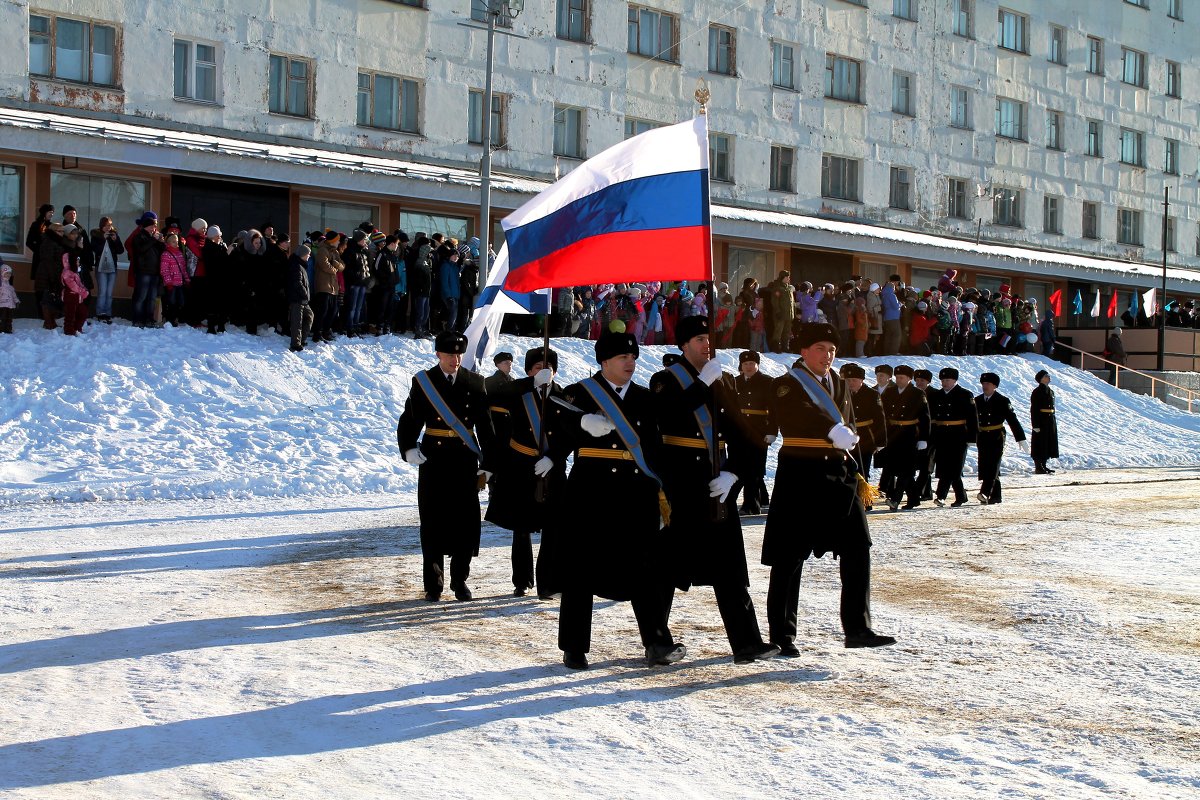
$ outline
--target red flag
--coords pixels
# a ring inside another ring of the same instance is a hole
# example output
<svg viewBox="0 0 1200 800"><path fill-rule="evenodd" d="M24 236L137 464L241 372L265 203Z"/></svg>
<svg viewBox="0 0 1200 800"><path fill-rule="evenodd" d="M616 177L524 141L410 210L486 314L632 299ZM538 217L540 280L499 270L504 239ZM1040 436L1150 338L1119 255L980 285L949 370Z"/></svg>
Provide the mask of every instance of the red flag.
<svg viewBox="0 0 1200 800"><path fill-rule="evenodd" d="M1107 318L1111 319L1117 317L1118 294L1120 293L1114 291L1107 310Z"/></svg>
<svg viewBox="0 0 1200 800"><path fill-rule="evenodd" d="M1062 292L1060 288L1051 294L1048 299L1048 304L1053 311L1055 316L1061 316L1062 310Z"/></svg>

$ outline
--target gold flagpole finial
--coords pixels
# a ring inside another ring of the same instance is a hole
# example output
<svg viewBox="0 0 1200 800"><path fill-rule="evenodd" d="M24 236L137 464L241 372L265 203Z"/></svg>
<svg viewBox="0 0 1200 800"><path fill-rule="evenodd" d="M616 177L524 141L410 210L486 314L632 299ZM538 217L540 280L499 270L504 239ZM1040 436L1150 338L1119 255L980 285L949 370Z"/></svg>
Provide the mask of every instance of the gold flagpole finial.
<svg viewBox="0 0 1200 800"><path fill-rule="evenodd" d="M707 104L710 98L710 92L706 83L703 78L698 78L696 84L695 97L700 106L700 114L707 114Z"/></svg>

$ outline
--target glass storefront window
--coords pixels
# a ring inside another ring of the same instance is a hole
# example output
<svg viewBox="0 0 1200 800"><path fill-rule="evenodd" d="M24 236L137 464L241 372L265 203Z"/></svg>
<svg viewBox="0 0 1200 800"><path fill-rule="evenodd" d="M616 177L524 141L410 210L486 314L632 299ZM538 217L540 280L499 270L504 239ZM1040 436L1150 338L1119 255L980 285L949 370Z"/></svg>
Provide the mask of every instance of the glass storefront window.
<svg viewBox="0 0 1200 800"><path fill-rule="evenodd" d="M332 229L348 235L364 221L370 221L379 225L379 206L356 204L301 198L299 205L300 229L303 235L315 230L323 231Z"/></svg>
<svg viewBox="0 0 1200 800"><path fill-rule="evenodd" d="M0 252L19 254L25 253L23 244L24 224L24 216L22 206L24 170L20 167L0 164Z"/></svg>
<svg viewBox="0 0 1200 800"><path fill-rule="evenodd" d="M441 233L448 238L454 238L461 242L466 241L471 235L472 220L464 218L435 215L421 212L403 211L400 215L400 228L408 234L410 238L415 238L415 233L419 231L431 235L435 233ZM492 246L494 250L498 250L498 243ZM493 237L494 242L498 241Z"/></svg>
<svg viewBox="0 0 1200 800"><path fill-rule="evenodd" d="M762 288L776 278L775 264L776 260L776 252L731 247L728 252L727 271L727 280L732 294L736 295L740 291L745 278L754 277Z"/></svg>
<svg viewBox="0 0 1200 800"><path fill-rule="evenodd" d="M135 222L148 207L149 183L145 181L77 173L56 171L51 173L51 194L50 201L56 208L56 221L61 219L63 207L68 204L74 206L78 215L78 223L86 235L98 225L101 216L109 216L123 239L135 226ZM128 253L119 256L119 263L128 264Z"/></svg>
<svg viewBox="0 0 1200 800"><path fill-rule="evenodd" d="M917 289L918 293L931 289L936 289L938 281L943 273L940 271L914 267L911 272L910 285Z"/></svg>

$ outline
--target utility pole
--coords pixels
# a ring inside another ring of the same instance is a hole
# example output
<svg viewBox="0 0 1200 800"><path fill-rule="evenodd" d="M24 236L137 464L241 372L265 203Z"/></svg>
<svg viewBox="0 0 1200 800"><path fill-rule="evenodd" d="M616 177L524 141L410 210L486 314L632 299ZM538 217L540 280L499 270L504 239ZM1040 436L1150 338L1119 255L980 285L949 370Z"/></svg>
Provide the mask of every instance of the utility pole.
<svg viewBox="0 0 1200 800"><path fill-rule="evenodd" d="M1163 203L1164 211L1162 227L1162 280L1161 293L1158 299L1159 310L1157 370L1161 372L1165 370L1166 320L1165 310L1166 306L1167 278L1167 239L1170 203L1169 198L1169 186L1164 188L1164 199Z"/></svg>
<svg viewBox="0 0 1200 800"><path fill-rule="evenodd" d="M487 31L485 87L481 111L482 144L484 149L481 165L480 240L480 262L481 285L486 285L490 270L489 251L491 243L490 199L492 150L491 131L491 122L493 91L494 42L498 17L503 13L510 18L517 16L523 9L524 0L484 0L487 4Z"/></svg>

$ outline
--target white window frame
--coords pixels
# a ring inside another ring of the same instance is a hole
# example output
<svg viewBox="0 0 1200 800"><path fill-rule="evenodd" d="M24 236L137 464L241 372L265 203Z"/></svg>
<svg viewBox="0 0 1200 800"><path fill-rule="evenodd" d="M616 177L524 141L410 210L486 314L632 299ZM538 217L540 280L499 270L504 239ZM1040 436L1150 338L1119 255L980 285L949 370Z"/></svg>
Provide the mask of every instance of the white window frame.
<svg viewBox="0 0 1200 800"><path fill-rule="evenodd" d="M772 58L772 87L795 91L795 47L789 43L773 40L771 44Z"/></svg>
<svg viewBox="0 0 1200 800"><path fill-rule="evenodd" d="M969 87L961 86L951 86L951 110L950 123L951 127L967 130L973 130L973 92Z"/></svg>
<svg viewBox="0 0 1200 800"><path fill-rule="evenodd" d="M1167 7L1167 16L1176 20L1182 20L1182 4L1183 0L1168 0Z"/></svg>
<svg viewBox="0 0 1200 800"><path fill-rule="evenodd" d="M892 96L892 112L911 117L915 115L915 75L893 69Z"/></svg>
<svg viewBox="0 0 1200 800"><path fill-rule="evenodd" d="M173 42L173 56L182 44L186 49L186 58L183 94L175 90L174 99L184 101L217 105L221 100L221 59L222 51L219 43L176 36ZM201 69L212 71L213 97L199 97L197 88ZM200 61L199 56L200 47L212 48L212 61ZM178 70L180 65L175 61L173 90L178 88Z"/></svg>

